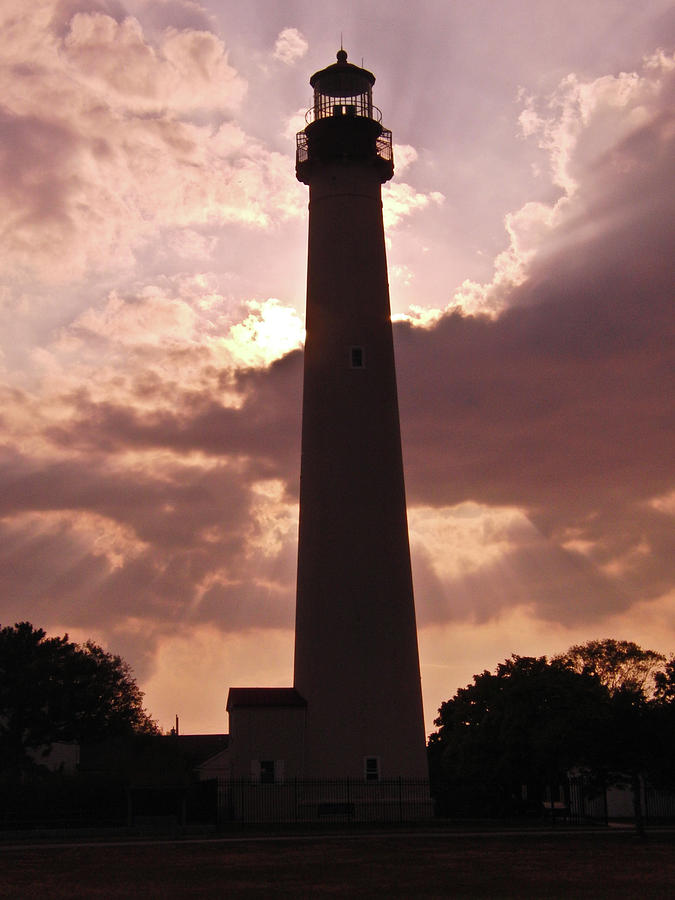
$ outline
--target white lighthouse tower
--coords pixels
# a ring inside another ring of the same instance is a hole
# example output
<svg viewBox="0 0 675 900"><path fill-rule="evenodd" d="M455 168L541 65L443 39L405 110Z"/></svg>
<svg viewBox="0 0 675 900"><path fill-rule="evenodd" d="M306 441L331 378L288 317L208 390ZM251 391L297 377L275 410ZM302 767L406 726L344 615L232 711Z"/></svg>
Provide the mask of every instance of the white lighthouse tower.
<svg viewBox="0 0 675 900"><path fill-rule="evenodd" d="M417 786L408 799L406 817L429 814L427 770L417 639L410 559L382 208L381 185L393 176L392 139L372 101L373 73L349 63L345 50L338 51L337 62L311 76L315 102L307 115L307 127L297 135L296 175L309 189L309 231L295 652L293 689L231 688L229 700L232 772L272 783L295 775L305 781L366 785L387 800L387 785L406 781ZM358 817L369 801L361 795L362 804L342 804Z"/></svg>
<svg viewBox="0 0 675 900"><path fill-rule="evenodd" d="M306 129L298 134L296 177L309 186L309 235L295 656L295 688L307 700L306 773L311 776L388 778L427 776L417 639L411 573L381 195L381 185L393 176L391 131L384 129L372 100L373 73L349 63L343 49L334 64L312 75L314 102Z"/></svg>

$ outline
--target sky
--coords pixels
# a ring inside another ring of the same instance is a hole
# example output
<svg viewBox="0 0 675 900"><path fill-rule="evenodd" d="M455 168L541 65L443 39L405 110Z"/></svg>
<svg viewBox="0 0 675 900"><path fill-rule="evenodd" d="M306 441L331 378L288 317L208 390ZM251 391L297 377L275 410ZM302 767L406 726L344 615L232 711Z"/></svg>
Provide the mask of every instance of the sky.
<svg viewBox="0 0 675 900"><path fill-rule="evenodd" d="M552 654L591 638L616 637L667 653L675 652L674 293L675 12L669 0L471 0L341 0L334 2L251 0L3 0L0 20L0 624L24 620L79 641L91 638L131 663L151 714L167 729L179 714L181 732L225 732L228 686L289 686L292 675L308 189L294 178L295 135L311 102L310 74L334 61L341 39L350 59L375 73L374 99L394 137L396 174L383 193L425 714L428 731L440 704L478 673L512 655Z"/></svg>

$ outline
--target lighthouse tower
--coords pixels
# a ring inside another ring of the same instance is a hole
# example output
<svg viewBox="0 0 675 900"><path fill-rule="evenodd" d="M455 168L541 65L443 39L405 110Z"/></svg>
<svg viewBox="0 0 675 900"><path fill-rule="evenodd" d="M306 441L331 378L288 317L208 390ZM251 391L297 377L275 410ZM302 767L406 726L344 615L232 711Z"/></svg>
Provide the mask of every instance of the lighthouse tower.
<svg viewBox="0 0 675 900"><path fill-rule="evenodd" d="M372 102L373 73L348 63L346 51L340 50L336 63L312 75L314 105L307 114L308 126L297 135L296 177L309 186L309 238L294 679L293 688L231 687L228 695L229 745L224 765L229 777L221 792L222 815L256 821L363 820L416 819L430 814L418 652L410 561L380 185L393 177L392 140Z"/></svg>
<svg viewBox="0 0 675 900"><path fill-rule="evenodd" d="M392 139L372 101L373 73L347 62L347 52L339 50L337 62L311 76L315 102L307 115L308 126L297 135L296 174L309 188L309 235L304 379L294 689L306 701L303 764L305 778L342 778L375 781L396 778L427 778L419 665L408 535L382 209L381 185L393 176Z"/></svg>

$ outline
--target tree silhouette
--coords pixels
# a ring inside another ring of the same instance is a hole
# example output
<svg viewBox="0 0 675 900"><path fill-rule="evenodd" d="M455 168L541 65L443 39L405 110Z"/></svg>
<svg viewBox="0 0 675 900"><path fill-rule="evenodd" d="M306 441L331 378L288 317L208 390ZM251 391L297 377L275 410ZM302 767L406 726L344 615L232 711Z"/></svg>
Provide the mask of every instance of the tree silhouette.
<svg viewBox="0 0 675 900"><path fill-rule="evenodd" d="M675 656L672 656L666 663L662 670L655 673L654 678L655 685L654 694L655 700L661 704L671 704L675 705Z"/></svg>
<svg viewBox="0 0 675 900"><path fill-rule="evenodd" d="M520 657L515 655L498 665L494 674L487 671L474 677L473 684L459 690L452 699L442 704L435 723L440 729L430 737L429 747L431 772L435 792L448 811L464 797L475 813L499 814L517 810L521 807L522 787L527 785L529 801L539 808L547 787L556 788L573 766L594 763L606 719L608 692L594 675L576 672L564 662L548 662L546 657Z"/></svg>
<svg viewBox="0 0 675 900"><path fill-rule="evenodd" d="M129 665L118 656L107 652L92 641L79 645L69 641L67 634L61 637L47 637L45 631L26 622L0 628L0 770L13 771L27 768L56 741L87 741L136 732L158 732L157 727L143 708L143 695L136 683Z"/></svg>
<svg viewBox="0 0 675 900"><path fill-rule="evenodd" d="M429 763L435 793L446 812L498 813L518 811L521 785L528 785L528 796L542 796L546 786L565 782L570 769L586 771L599 783L625 785L632 788L636 829L642 832L643 779L654 785L673 787L675 777L675 656L668 660L660 653L642 648L633 642L608 639L574 646L552 659L514 656L497 666L494 674L487 671L475 676L472 684L458 690L455 696L440 706L436 732L429 739Z"/></svg>
<svg viewBox="0 0 675 900"><path fill-rule="evenodd" d="M644 649L632 641L604 639L573 646L558 658L573 666L576 670L596 675L609 690L610 728L605 744L604 755L605 777L609 783L628 785L632 792L636 829L641 835L644 831L643 814L643 778L666 783L672 775L673 734L672 711L659 708L675 694L673 678L675 671L674 660L667 663L664 655L652 650Z"/></svg>
<svg viewBox="0 0 675 900"><path fill-rule="evenodd" d="M591 640L583 644L574 645L564 653L554 658L569 664L578 672L585 672L597 676L613 696L618 691L627 691L642 695L647 699L653 689L655 675L661 664L665 662L665 656L655 651L643 649L634 642L622 640L606 639L602 640Z"/></svg>

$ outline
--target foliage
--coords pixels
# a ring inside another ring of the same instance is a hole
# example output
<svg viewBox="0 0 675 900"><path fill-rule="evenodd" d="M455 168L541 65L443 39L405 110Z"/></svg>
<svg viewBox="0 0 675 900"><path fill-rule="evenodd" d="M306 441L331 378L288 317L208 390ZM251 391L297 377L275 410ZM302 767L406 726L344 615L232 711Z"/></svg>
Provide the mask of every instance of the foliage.
<svg viewBox="0 0 675 900"><path fill-rule="evenodd" d="M143 696L127 663L118 656L108 653L91 641L79 645L69 641L67 634L61 637L47 637L44 631L26 621L0 629L0 769L10 771L30 767L30 761L56 741L87 741L136 732L157 732L157 727L142 707Z"/></svg>
<svg viewBox="0 0 675 900"><path fill-rule="evenodd" d="M435 724L439 728L429 739L429 760L434 792L444 813L496 814L523 811L523 786L534 808L540 808L546 789L564 783L569 770L583 770L599 783L624 783L634 791L636 816L639 827L641 776L646 776L655 784L672 785L675 780L673 762L675 746L675 656L667 662L662 654L641 648L632 642L607 639L574 646L554 659L514 656L497 666L494 674L486 670L441 706Z"/></svg>
<svg viewBox="0 0 675 900"><path fill-rule="evenodd" d="M656 701L662 704L675 704L675 656L671 656L661 671L657 671L654 676L654 681L655 685L654 692L654 697Z"/></svg>
<svg viewBox="0 0 675 900"><path fill-rule="evenodd" d="M675 781L673 763L675 747L675 706L670 705L675 694L675 661L655 651L642 648L634 642L610 639L604 639L573 646L561 658L579 671L595 674L609 690L609 728L603 748L603 777L608 783L622 784L632 789L636 829L642 833L642 787L645 776L652 784L671 787Z"/></svg>
<svg viewBox="0 0 675 900"><path fill-rule="evenodd" d="M660 653L650 650L644 650L634 642L614 639L591 640L583 644L573 646L565 653L556 658L570 665L577 671L596 675L613 695L619 691L627 691L644 696L650 693L658 667L665 661L665 657Z"/></svg>
<svg viewBox="0 0 675 900"><path fill-rule="evenodd" d="M594 675L576 672L563 662L515 656L498 665L494 675L487 671L474 677L473 684L458 690L454 698L441 705L436 723L440 730L430 737L430 762L436 796L464 795L485 814L502 813L519 807L523 784L528 786L529 802L539 806L547 786L557 784L562 774L574 766L592 763L605 722L607 691Z"/></svg>

